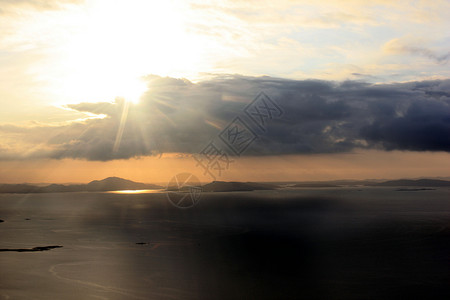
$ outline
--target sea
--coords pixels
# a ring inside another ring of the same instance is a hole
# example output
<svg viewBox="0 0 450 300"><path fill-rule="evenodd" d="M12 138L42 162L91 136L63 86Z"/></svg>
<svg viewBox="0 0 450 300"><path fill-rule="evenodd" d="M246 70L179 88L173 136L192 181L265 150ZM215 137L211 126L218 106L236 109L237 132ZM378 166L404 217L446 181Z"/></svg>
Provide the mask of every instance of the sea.
<svg viewBox="0 0 450 300"><path fill-rule="evenodd" d="M0 194L0 244L0 299L208 299L450 299L450 188L419 189L387 187L343 187L339 188L288 188L264 191L202 193L199 203L191 208L180 209L171 204L165 192L88 193Z"/></svg>

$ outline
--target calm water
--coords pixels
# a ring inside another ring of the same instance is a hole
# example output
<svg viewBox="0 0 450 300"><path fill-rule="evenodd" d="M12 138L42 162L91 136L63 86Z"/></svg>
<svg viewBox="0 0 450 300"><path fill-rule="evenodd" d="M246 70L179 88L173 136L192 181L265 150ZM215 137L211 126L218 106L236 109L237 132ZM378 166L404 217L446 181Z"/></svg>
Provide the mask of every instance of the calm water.
<svg viewBox="0 0 450 300"><path fill-rule="evenodd" d="M450 190L445 188L429 191L399 192L392 188L289 190L256 192L204 193L198 206L187 211L170 206L164 194L62 193L54 194L0 194L0 230L0 249L20 249L40 246L59 245L64 247L41 252L0 252L0 299L286 299L381 299L407 297L434 299L449 299L450 292Z"/></svg>

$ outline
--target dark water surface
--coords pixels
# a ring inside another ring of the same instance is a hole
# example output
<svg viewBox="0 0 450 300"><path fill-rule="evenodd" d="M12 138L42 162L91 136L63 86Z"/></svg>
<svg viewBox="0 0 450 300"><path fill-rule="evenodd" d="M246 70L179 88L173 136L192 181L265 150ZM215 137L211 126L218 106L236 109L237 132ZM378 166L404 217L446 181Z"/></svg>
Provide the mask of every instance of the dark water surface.
<svg viewBox="0 0 450 300"><path fill-rule="evenodd" d="M195 208L187 210L178 209L169 204L164 194L61 193L53 194L0 194L0 249L8 250L0 252L0 299L275 299L450 299L450 190L446 188L433 190L397 191L393 188L326 188L252 192L204 193L200 202ZM45 251L12 251L49 246Z"/></svg>

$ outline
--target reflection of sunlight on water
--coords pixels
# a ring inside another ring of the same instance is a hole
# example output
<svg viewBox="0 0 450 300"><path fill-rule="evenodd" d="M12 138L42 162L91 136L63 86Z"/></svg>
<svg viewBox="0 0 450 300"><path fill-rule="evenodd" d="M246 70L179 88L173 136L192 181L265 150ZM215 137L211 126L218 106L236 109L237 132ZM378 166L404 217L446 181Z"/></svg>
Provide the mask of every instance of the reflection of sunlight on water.
<svg viewBox="0 0 450 300"><path fill-rule="evenodd" d="M164 192L164 190L162 189L145 189L143 190L127 190L111 191L105 192L108 193L126 194L138 194L151 193L155 193Z"/></svg>

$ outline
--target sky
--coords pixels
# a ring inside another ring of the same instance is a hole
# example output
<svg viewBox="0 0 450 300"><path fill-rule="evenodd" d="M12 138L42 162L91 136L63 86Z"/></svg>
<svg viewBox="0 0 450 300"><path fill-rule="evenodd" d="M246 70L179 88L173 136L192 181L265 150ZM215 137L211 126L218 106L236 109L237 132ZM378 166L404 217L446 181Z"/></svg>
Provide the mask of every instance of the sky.
<svg viewBox="0 0 450 300"><path fill-rule="evenodd" d="M450 18L450 1L390 1L380 0L304 1L300 0L256 1L249 0L193 1L19 0L0 0L0 182L85 182L110 176L118 176L145 182L166 182L179 172L191 172L203 180L273 181L385 178L448 177L450 168Z"/></svg>

